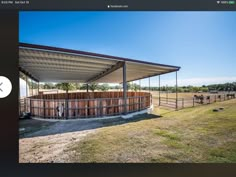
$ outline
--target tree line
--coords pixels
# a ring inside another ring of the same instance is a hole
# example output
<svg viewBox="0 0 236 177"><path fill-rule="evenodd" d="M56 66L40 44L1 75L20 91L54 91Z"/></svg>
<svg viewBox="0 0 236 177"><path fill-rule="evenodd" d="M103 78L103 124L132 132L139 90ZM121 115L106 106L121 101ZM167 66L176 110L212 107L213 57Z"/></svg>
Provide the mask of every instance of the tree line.
<svg viewBox="0 0 236 177"><path fill-rule="evenodd" d="M72 90L87 90L87 84L73 83L59 83L55 84L51 83L43 83L45 84L40 84L39 87L41 89L59 89L67 91ZM91 83L89 84L88 85L88 89L93 92L96 90L104 91L113 90L111 89L121 90L122 88L122 86L121 85L111 86L108 84L103 84ZM136 84L127 83L127 90L131 90L136 91L140 89L140 86ZM38 86L36 84L32 87L34 88L37 88Z"/></svg>
<svg viewBox="0 0 236 177"><path fill-rule="evenodd" d="M233 83L216 84L207 85L197 86L190 86L192 85L186 86L178 86L177 91L180 92L201 92L222 91L236 91L236 82L231 82ZM170 86L161 86L160 89L160 91L165 91L174 92L176 91L176 87ZM154 91L158 91L159 89L159 87L151 87L150 90ZM142 90L149 90L149 87L142 87Z"/></svg>
<svg viewBox="0 0 236 177"><path fill-rule="evenodd" d="M236 82L231 82L233 83L217 84L197 86L193 86L189 85L190 86L179 86L177 89L178 92L200 92L219 91L236 91ZM51 83L43 83L45 84L40 84L40 89L59 89L67 91L72 90L86 90L87 88L87 84L73 83L59 83L55 84ZM88 84L88 89L93 92L96 90L102 91L115 90L113 89L119 90L123 89L121 85L111 86L108 84L104 84L90 83L92 84ZM132 91L144 90L159 91L159 87L155 87L151 86L150 88L147 86L143 86L140 88L139 84L133 83L135 84L127 83L127 90ZM160 91L176 92L176 87L174 86L160 86ZM37 88L36 86L35 84L35 88Z"/></svg>

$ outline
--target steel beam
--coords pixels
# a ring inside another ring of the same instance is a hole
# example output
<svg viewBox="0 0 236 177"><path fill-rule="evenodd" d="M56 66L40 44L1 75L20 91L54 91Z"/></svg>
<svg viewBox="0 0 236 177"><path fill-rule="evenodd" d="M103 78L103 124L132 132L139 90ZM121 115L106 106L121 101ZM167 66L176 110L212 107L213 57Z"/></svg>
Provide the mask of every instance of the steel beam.
<svg viewBox="0 0 236 177"><path fill-rule="evenodd" d="M144 79L149 77L153 77L165 74L171 73L177 71L175 70L171 70L173 71L165 72L161 73L161 72L157 74L149 75L142 77L130 80L129 79L129 83L131 81L142 79Z"/></svg>
<svg viewBox="0 0 236 177"><path fill-rule="evenodd" d="M37 79L28 72L26 71L21 67L19 67L19 71L20 71L26 75L27 76L28 76L37 82L40 80Z"/></svg>
<svg viewBox="0 0 236 177"><path fill-rule="evenodd" d="M88 82L93 82L111 73L122 67L124 67L124 62L119 62L121 61L117 62L114 66L113 64L112 67L108 69L96 76L92 78L88 79L87 83Z"/></svg>

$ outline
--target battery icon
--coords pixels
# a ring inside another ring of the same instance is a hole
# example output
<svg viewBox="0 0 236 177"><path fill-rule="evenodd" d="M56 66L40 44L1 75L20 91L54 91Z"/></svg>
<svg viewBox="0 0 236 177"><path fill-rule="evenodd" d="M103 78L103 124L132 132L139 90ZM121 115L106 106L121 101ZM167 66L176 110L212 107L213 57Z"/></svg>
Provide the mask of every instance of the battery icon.
<svg viewBox="0 0 236 177"><path fill-rule="evenodd" d="M228 4L232 4L231 5L236 3L234 2L236 1L229 1Z"/></svg>

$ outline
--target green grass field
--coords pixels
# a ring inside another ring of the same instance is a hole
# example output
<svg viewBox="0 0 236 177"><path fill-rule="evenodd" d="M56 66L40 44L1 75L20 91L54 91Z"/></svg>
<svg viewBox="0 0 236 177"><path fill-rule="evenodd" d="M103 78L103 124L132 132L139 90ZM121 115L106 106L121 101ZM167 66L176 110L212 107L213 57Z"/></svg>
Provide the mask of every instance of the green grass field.
<svg viewBox="0 0 236 177"><path fill-rule="evenodd" d="M77 143L70 144L64 153L68 153L68 162L158 162L162 163L169 162L227 162L227 163L236 162L236 99L227 101L214 103L209 105L201 106L193 108L188 108L177 111L161 110L156 108L153 113L153 119L143 120L141 121L101 128L93 134L89 134L86 138ZM219 112L213 112L212 109L220 107L224 107L224 110Z"/></svg>

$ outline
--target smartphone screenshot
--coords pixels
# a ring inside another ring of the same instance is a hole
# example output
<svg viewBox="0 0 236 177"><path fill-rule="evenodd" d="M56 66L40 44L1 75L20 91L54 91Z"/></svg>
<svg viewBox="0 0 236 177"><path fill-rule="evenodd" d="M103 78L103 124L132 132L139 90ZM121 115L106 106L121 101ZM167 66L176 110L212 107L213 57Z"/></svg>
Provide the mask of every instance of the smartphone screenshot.
<svg viewBox="0 0 236 177"><path fill-rule="evenodd" d="M1 118L1 159L3 176L133 176L202 176L235 176L236 149L236 10L235 0L191 0L163 0L135 1L125 0L77 1L49 0L44 2L35 0L10 1L2 0L0 4L0 96Z"/></svg>

